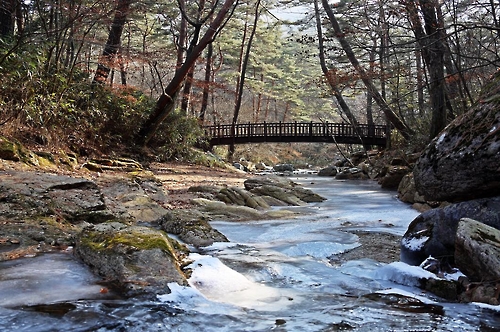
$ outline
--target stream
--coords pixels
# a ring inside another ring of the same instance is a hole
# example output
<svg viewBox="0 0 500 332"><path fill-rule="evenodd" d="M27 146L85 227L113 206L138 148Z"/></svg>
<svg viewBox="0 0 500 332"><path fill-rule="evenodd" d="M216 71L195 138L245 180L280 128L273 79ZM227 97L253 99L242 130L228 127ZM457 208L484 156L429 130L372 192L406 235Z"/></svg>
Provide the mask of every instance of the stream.
<svg viewBox="0 0 500 332"><path fill-rule="evenodd" d="M171 283L172 293L158 296L157 302L121 298L111 293L102 293L97 279L69 253L49 254L0 263L0 330L32 331L303 331L500 331L500 309L489 305L448 303L413 286L417 272L401 263L387 264L365 258L343 262L333 259L336 255L360 246L357 230L403 235L408 225L419 213L397 200L394 191L381 190L376 183L365 181L342 181L310 175L297 175L291 179L327 198L324 202L294 208L302 213L299 218L289 219L242 222L213 221L211 225L227 236L230 242L215 244L192 253L190 288Z"/></svg>

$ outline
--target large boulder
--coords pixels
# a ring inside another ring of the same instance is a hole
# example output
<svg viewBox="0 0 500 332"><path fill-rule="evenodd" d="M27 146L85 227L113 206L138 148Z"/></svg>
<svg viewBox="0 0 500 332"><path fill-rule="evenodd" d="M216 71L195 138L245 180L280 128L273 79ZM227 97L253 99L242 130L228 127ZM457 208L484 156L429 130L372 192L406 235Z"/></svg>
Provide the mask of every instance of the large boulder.
<svg viewBox="0 0 500 332"><path fill-rule="evenodd" d="M215 242L228 242L228 240L222 233L211 227L208 221L208 217L200 211L194 210L172 210L159 219L158 222L160 226L165 232L176 235L185 243L200 247L212 245Z"/></svg>
<svg viewBox="0 0 500 332"><path fill-rule="evenodd" d="M324 201L324 198L308 189L302 187L290 180L282 177L271 176L269 177L247 179L244 183L245 189L254 194L261 196L265 196L272 197L289 205L296 206L304 205L307 203Z"/></svg>
<svg viewBox="0 0 500 332"><path fill-rule="evenodd" d="M387 171L383 177L379 178L378 182L382 188L391 189L397 189L400 183L404 176L408 174L410 170L408 166L399 166L401 165L393 166L392 165L388 167Z"/></svg>
<svg viewBox="0 0 500 332"><path fill-rule="evenodd" d="M478 282L498 282L500 279L500 231L475 220L465 218L460 220L457 231L455 251L455 262L457 266L471 281Z"/></svg>
<svg viewBox="0 0 500 332"><path fill-rule="evenodd" d="M162 204L167 201L167 197L160 183L153 177L136 175L123 178L103 175L96 180L108 209L118 218L144 222L152 222L162 217L168 210Z"/></svg>
<svg viewBox="0 0 500 332"><path fill-rule="evenodd" d="M447 201L453 202L498 195L500 191L500 97L500 73L498 73L490 85L485 87L483 96L475 107L452 122L428 145L421 155L414 170L415 184L419 193L423 194L426 200Z"/></svg>
<svg viewBox="0 0 500 332"><path fill-rule="evenodd" d="M402 239L401 244L401 260L409 264L418 265L430 256L446 260L453 264L455 249L455 245L457 229L459 221L463 218L469 218L480 221L485 224L500 230L500 196L497 197L473 200L450 205L443 208L438 208L427 211L421 214L412 221Z"/></svg>
<svg viewBox="0 0 500 332"><path fill-rule="evenodd" d="M338 170L336 166L332 165L324 168L318 171L318 176L323 176L327 177L330 176L336 176Z"/></svg>
<svg viewBox="0 0 500 332"><path fill-rule="evenodd" d="M78 235L74 251L75 255L91 268L95 273L103 277L111 286L120 290L127 296L140 296L153 297L157 294L165 294L170 292L168 284L174 282L183 285L187 285L186 277L181 270L182 248L176 241L169 238L164 232L151 228L139 226L130 226L117 222L110 222L88 227Z"/></svg>
<svg viewBox="0 0 500 332"><path fill-rule="evenodd" d="M31 172L4 171L0 173L0 216L11 218L31 218L55 215L62 219L73 222L85 221L90 222L102 222L113 217L112 213L106 207L103 195L95 182L81 177L75 177L45 173Z"/></svg>

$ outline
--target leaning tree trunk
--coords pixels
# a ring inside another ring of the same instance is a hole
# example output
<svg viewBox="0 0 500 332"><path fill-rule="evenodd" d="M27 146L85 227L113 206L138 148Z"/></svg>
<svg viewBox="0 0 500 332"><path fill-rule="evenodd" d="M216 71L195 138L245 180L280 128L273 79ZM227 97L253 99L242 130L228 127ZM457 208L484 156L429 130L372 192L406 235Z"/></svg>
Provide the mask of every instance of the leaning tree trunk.
<svg viewBox="0 0 500 332"><path fill-rule="evenodd" d="M144 146L147 145L158 129L160 125L174 108L175 100L189 71L208 44L210 44L216 36L220 28L224 25L226 18L235 4L239 0L226 0L222 6L216 17L212 22L199 43L195 46L190 54L186 58L182 66L175 72L174 76L158 100L154 110L148 118L142 125L139 130L137 137L137 143Z"/></svg>
<svg viewBox="0 0 500 332"><path fill-rule="evenodd" d="M201 108L199 114L199 119L202 124L205 120L205 116L208 106L209 95L210 89L210 85L212 81L212 69L213 45L209 43L207 50L205 69L205 76L202 97L202 101Z"/></svg>
<svg viewBox="0 0 500 332"><path fill-rule="evenodd" d="M254 20L252 29L250 34L245 53L241 67L240 76L237 89L236 99L232 122L232 133L234 137L234 128L238 120L239 114L241 107L245 78L249 60L253 39L254 39L260 14L260 0L258 0L256 4ZM234 144L230 144L228 152L228 159L232 160L235 151Z"/></svg>
<svg viewBox="0 0 500 332"><path fill-rule="evenodd" d="M444 47L437 18L436 5L435 0L420 0L421 14L415 1L406 1L405 4L409 19L412 24L412 29L418 42L422 52L422 56L428 68L430 82L429 87L429 92L432 108L432 119L430 133L431 139L437 135L446 125L445 85L444 76ZM423 16L425 27L422 27L421 18Z"/></svg>
<svg viewBox="0 0 500 332"><path fill-rule="evenodd" d="M314 1L316 23L318 38L318 43L320 64L323 74L327 80L332 92L338 103L340 107L347 117L352 126L356 128L358 127L358 121L352 113L350 109L342 95L337 85L329 71L326 65L323 37L320 14L319 9L318 0Z"/></svg>
<svg viewBox="0 0 500 332"><path fill-rule="evenodd" d="M99 62L93 81L93 83L104 83L107 79L111 70L111 64L114 58L117 54L119 50L121 42L121 37L130 7L132 0L119 0L115 12L115 14L104 50Z"/></svg>
<svg viewBox="0 0 500 332"><path fill-rule="evenodd" d="M12 37L14 33L14 10L13 1L9 0L0 0L0 36L5 37Z"/></svg>
<svg viewBox="0 0 500 332"><path fill-rule="evenodd" d="M344 34L327 0L322 0L322 3L335 33L335 35L346 55L356 71L360 76L364 84L368 91L384 113L386 117L400 133L405 139L409 139L413 133L413 132L396 114L382 97L364 68L360 64Z"/></svg>

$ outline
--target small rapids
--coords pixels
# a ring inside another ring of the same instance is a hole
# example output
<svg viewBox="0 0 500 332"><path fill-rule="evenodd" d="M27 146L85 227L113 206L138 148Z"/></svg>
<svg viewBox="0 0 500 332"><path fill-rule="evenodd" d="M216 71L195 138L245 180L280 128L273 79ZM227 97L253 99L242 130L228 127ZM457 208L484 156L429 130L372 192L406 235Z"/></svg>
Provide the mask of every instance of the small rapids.
<svg viewBox="0 0 500 332"><path fill-rule="evenodd" d="M171 293L159 296L157 301L142 301L135 299L123 299L110 293L103 293L97 279L68 254L51 254L9 262L0 263L0 330L34 331L311 331L495 331L500 329L500 313L498 308L486 305L447 303L414 287L412 281L420 276L412 268L402 263L387 264L366 258L340 262L331 258L361 245L354 231L359 230L403 235L410 221L419 214L396 199L394 192L381 190L375 183L364 181L340 181L329 178L300 176L293 179L328 199L328 201L295 208L303 213L297 219L241 222L213 221L212 225L228 237L230 243L217 243L190 254L192 274L189 280L190 288L171 283Z"/></svg>

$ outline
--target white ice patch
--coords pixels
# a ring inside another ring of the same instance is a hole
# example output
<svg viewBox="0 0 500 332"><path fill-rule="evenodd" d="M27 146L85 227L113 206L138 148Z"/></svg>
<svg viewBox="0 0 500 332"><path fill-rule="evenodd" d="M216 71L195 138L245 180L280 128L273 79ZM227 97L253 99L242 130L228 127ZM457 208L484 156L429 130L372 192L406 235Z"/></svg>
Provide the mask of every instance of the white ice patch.
<svg viewBox="0 0 500 332"><path fill-rule="evenodd" d="M401 242L402 246L412 251L416 251L422 249L425 244L429 239L429 237L425 236L421 236L423 237L415 238L403 238Z"/></svg>
<svg viewBox="0 0 500 332"><path fill-rule="evenodd" d="M291 299L296 297L286 293L286 291L266 286L250 280L247 277L223 264L220 260L214 257L195 254L191 254L189 258L195 261L187 267L193 269L190 279L188 281L191 286L195 288L207 298L213 301L225 303L247 308L277 311L281 310L292 303Z"/></svg>
<svg viewBox="0 0 500 332"><path fill-rule="evenodd" d="M446 135L446 132L442 133L444 134L441 134L436 143L436 145L437 145L441 144L444 140Z"/></svg>
<svg viewBox="0 0 500 332"><path fill-rule="evenodd" d="M214 305L214 303L208 299L199 291L195 288L186 286L182 286L176 283L169 283L169 287L171 291L171 294L158 295L157 297L159 301L166 302L172 304L176 307L185 310L195 310L201 313L214 314L229 314L234 310L232 306L218 305Z"/></svg>
<svg viewBox="0 0 500 332"><path fill-rule="evenodd" d="M492 305L484 303L475 302L471 303L479 307L489 309L495 311L500 312L500 306L498 305Z"/></svg>
<svg viewBox="0 0 500 332"><path fill-rule="evenodd" d="M395 262L384 266L374 271L373 278L380 280L385 280L394 282L403 285L414 287L418 287L420 284L420 279L438 279L435 274L425 270L420 267L412 266L402 262Z"/></svg>
<svg viewBox="0 0 500 332"><path fill-rule="evenodd" d="M360 246L360 243L354 243L344 244L340 243L328 242L317 241L315 242L310 242L298 243L283 251L284 254L294 257L307 256L313 257L319 259L327 258L333 255L339 254L351 249L353 249Z"/></svg>
<svg viewBox="0 0 500 332"><path fill-rule="evenodd" d="M80 299L97 298L105 296L100 293L101 287L95 283L98 279L88 270L88 268L77 261L70 255L65 254L47 254L36 257L21 259L15 261L3 262L0 266L0 297L1 301L0 306L13 306L30 305L59 302L70 301Z"/></svg>

